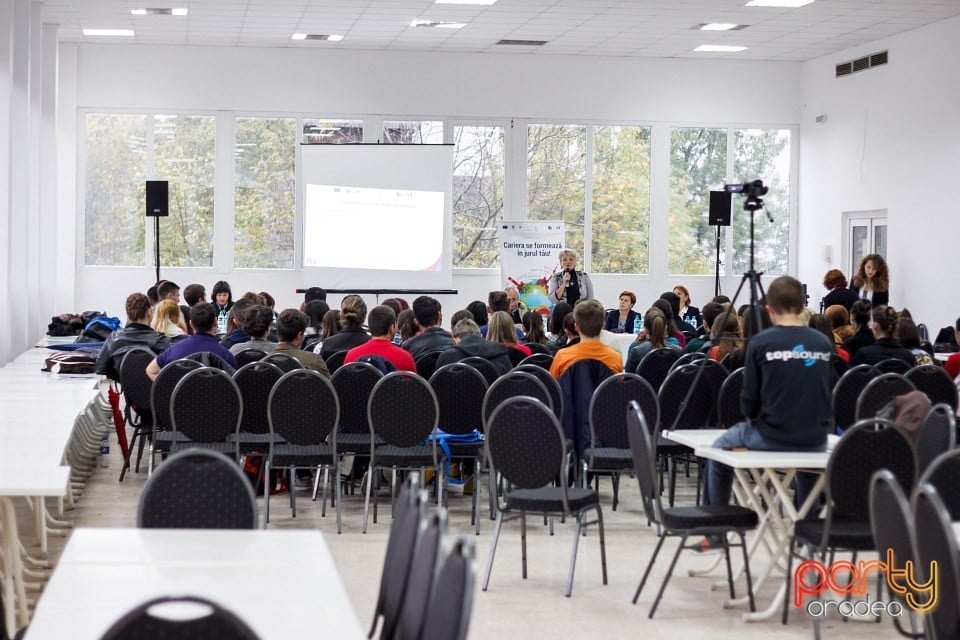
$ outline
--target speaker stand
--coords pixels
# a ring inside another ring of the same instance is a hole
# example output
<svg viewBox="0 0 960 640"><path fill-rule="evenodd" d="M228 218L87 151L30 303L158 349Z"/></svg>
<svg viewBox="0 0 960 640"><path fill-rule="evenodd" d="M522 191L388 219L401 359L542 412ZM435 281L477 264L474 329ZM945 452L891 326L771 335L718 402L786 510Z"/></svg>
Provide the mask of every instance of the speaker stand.
<svg viewBox="0 0 960 640"><path fill-rule="evenodd" d="M721 259L721 227L724 225L718 224L716 226L716 249L715 272L715 297L720 295L720 281Z"/></svg>
<svg viewBox="0 0 960 640"><path fill-rule="evenodd" d="M154 222L154 238L155 260L155 273L156 277L155 282L159 282L161 278L160 277L160 216L153 216Z"/></svg>

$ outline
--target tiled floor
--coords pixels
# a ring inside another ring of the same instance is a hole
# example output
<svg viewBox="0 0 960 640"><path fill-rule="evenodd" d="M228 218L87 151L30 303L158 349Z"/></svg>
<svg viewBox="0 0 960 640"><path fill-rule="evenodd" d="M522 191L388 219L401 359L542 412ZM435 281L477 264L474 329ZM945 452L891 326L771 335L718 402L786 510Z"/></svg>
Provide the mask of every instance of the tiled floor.
<svg viewBox="0 0 960 640"><path fill-rule="evenodd" d="M657 538L642 514L636 482L626 478L621 487L621 505L612 512L609 481L601 483L607 539L609 585L602 585L598 538L595 527L580 542L573 596L568 599L563 594L571 546L572 524L558 524L553 537L536 517L528 525L529 579L521 580L519 522L504 527L488 592L479 590L494 523L484 518L480 537L473 536L469 521L469 498L457 497L450 499L450 534L468 534L477 541L477 586L469 637L497 639L590 636L597 638L664 637L702 633L712 640L754 638L812 638L812 625L805 612L792 608L789 626L780 625L779 617L771 621L747 623L740 619L746 607L724 609L725 590L712 590L711 584L722 577L722 571L714 572L710 578L687 576L687 570L705 566L711 559L683 553L654 621L647 618L649 608L677 542L667 541L650 582L636 606L630 600ZM389 508L381 511L380 523L370 525L369 533L361 535L362 501L360 494L344 498L344 532L337 536L333 514L320 518L320 504L311 502L307 493L298 493L298 517L291 518L286 495L271 498L271 528L315 527L324 532L361 624L367 625L374 607L389 524ZM118 483L119 454L109 456L109 468L98 468L75 509L66 515L78 527L134 526L137 501L147 473L129 474L123 484ZM843 623L835 614L822 627L826 638L897 637L891 621ZM765 607L773 596L775 585L765 587L757 605ZM52 555L55 559L65 538L54 538ZM682 500L692 500L692 486L688 483L682 491Z"/></svg>

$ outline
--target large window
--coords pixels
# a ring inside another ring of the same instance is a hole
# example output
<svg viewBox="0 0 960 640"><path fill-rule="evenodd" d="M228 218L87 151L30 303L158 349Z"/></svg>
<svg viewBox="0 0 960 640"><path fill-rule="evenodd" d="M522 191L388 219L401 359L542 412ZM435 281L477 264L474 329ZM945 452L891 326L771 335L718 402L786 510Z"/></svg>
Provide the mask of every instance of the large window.
<svg viewBox="0 0 960 640"><path fill-rule="evenodd" d="M455 149L453 184L453 241L454 265L458 267L493 267L497 265L499 256L496 240L496 223L502 214L504 202L504 127L497 126L457 125L453 128Z"/></svg>
<svg viewBox="0 0 960 640"><path fill-rule="evenodd" d="M383 124L383 142L390 144L443 144L443 121L397 120L386 120Z"/></svg>
<svg viewBox="0 0 960 640"><path fill-rule="evenodd" d="M586 127L581 125L552 125L530 124L527 130L527 180L528 218L536 220L563 220L565 228L566 243L583 256L584 236L586 148Z"/></svg>
<svg viewBox="0 0 960 640"><path fill-rule="evenodd" d="M709 226L709 191L724 185L727 153L727 131L723 129L693 128L676 128L671 130L671 152L669 208L669 258L668 269L670 274L711 274L715 272L716 256L716 229Z"/></svg>
<svg viewBox="0 0 960 640"><path fill-rule="evenodd" d="M295 173L296 120L291 118L237 118L234 156L236 174L234 244L235 267L243 268L294 268Z"/></svg>
<svg viewBox="0 0 960 640"><path fill-rule="evenodd" d="M304 119L303 124L303 144L334 144L361 143L363 139L363 120L333 119Z"/></svg>
<svg viewBox="0 0 960 640"><path fill-rule="evenodd" d="M146 136L147 118L141 114L112 114L88 113L85 119L86 172L85 185L84 263L88 265L144 265L145 222Z"/></svg>
<svg viewBox="0 0 960 640"><path fill-rule="evenodd" d="M592 259L591 270L596 273L626 273L643 274L649 271L650 129L642 127L604 126L594 128L592 203Z"/></svg>
<svg viewBox="0 0 960 640"><path fill-rule="evenodd" d="M156 115L154 119L154 173L156 179L169 181L169 217L161 221L161 263L166 266L212 266L215 164L215 118L210 116Z"/></svg>

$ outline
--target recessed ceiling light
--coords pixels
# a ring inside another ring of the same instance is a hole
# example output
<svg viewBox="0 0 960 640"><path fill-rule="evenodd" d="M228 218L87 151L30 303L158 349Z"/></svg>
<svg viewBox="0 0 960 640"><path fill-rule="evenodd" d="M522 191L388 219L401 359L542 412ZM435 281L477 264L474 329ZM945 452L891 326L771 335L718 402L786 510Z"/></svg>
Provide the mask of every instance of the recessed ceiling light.
<svg viewBox="0 0 960 640"><path fill-rule="evenodd" d="M692 51L699 52L739 52L749 49L745 46L717 45L700 45Z"/></svg>
<svg viewBox="0 0 960 640"><path fill-rule="evenodd" d="M188 15L188 9L186 8L176 8L172 9L172 15L177 16L184 16Z"/></svg>
<svg viewBox="0 0 960 640"><path fill-rule="evenodd" d="M700 30L709 31L724 31L736 29L739 25L735 23L710 23L708 24L704 24L699 27Z"/></svg>
<svg viewBox="0 0 960 640"><path fill-rule="evenodd" d="M131 14L139 16L146 15L162 15L185 16L189 13L187 8L138 8L130 10Z"/></svg>
<svg viewBox="0 0 960 640"><path fill-rule="evenodd" d="M133 37L135 34L134 30L130 29L110 29L88 28L82 28L82 33L86 36L102 36L125 37Z"/></svg>
<svg viewBox="0 0 960 640"><path fill-rule="evenodd" d="M749 0L745 6L764 7L800 8L814 2L814 0Z"/></svg>
<svg viewBox="0 0 960 640"><path fill-rule="evenodd" d="M314 40L340 42L345 36L338 34L316 34L294 33L291 38L293 40Z"/></svg>
<svg viewBox="0 0 960 640"><path fill-rule="evenodd" d="M410 22L411 27L445 28L448 29L459 29L465 27L466 23L435 21L436 20L415 19Z"/></svg>
<svg viewBox="0 0 960 640"><path fill-rule="evenodd" d="M486 6L494 4L497 0L435 0L435 4L447 4L470 5L481 5Z"/></svg>

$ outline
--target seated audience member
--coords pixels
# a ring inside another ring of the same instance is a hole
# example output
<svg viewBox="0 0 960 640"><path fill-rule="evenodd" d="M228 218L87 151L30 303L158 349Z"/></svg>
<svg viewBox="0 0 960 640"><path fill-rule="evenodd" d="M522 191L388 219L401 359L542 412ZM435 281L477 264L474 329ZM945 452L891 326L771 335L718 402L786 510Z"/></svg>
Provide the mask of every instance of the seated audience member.
<svg viewBox="0 0 960 640"><path fill-rule="evenodd" d="M643 357L653 349L660 348L665 348L679 349L675 341L667 336L666 320L662 311L654 307L648 310L644 317L643 331L638 336L638 340L629 345L627 361L624 368L627 372L636 373L637 368Z"/></svg>
<svg viewBox="0 0 960 640"><path fill-rule="evenodd" d="M179 305L173 300L168 298L159 301L154 310L153 318L151 322L151 327L156 331L163 334L173 341L187 335L185 324L181 314Z"/></svg>
<svg viewBox="0 0 960 640"><path fill-rule="evenodd" d="M382 304L393 309L397 317L405 310L410 309L410 306L405 299L397 297L392 297L382 301Z"/></svg>
<svg viewBox="0 0 960 640"><path fill-rule="evenodd" d="M841 346L848 337L853 335L855 331L853 327L850 323L850 318L848 309L841 305L830 305L824 309L824 314L831 322L833 329L835 343Z"/></svg>
<svg viewBox="0 0 960 640"><path fill-rule="evenodd" d="M813 314L808 323L809 327L821 332L833 342L835 338L832 322L823 314ZM834 342L834 349L837 354L845 363L849 363L850 359L849 353L839 345Z"/></svg>
<svg viewBox="0 0 960 640"><path fill-rule="evenodd" d="M563 321L566 316L572 312L572 306L564 302L560 302L555 305L551 311L547 324L547 336L549 341L554 341L560 338L564 337L563 325Z"/></svg>
<svg viewBox="0 0 960 640"><path fill-rule="evenodd" d="M324 314L322 326L320 333L320 340L314 346L313 350L318 356L321 353L323 341L329 337L337 334L341 330L340 317L340 313L339 309L331 309Z"/></svg>
<svg viewBox="0 0 960 640"><path fill-rule="evenodd" d="M575 317L572 310L564 316L562 321L563 341L556 349L555 353L561 349L567 348L580 342L580 335L577 333Z"/></svg>
<svg viewBox="0 0 960 640"><path fill-rule="evenodd" d="M146 294L151 304L151 306L155 306L159 301L157 291L158 285L164 281L160 281L147 289Z"/></svg>
<svg viewBox="0 0 960 640"><path fill-rule="evenodd" d="M500 311L509 314L509 302L506 292L501 290L488 292L488 303L486 309L488 316L488 323L480 326L482 336L486 337L490 318L495 312ZM520 329L515 327L516 342L521 342L524 338L524 334Z"/></svg>
<svg viewBox="0 0 960 640"><path fill-rule="evenodd" d="M661 298L654 301L651 306L660 309L664 314L667 324L667 329L668 337L673 337L681 349L685 349L686 345L686 338L683 332L678 327L675 322L675 318L672 304L666 299Z"/></svg>
<svg viewBox="0 0 960 640"><path fill-rule="evenodd" d="M450 323L451 331L456 325L460 320L467 319L474 320L473 315L469 310L463 309L456 312L452 315L450 319Z"/></svg>
<svg viewBox="0 0 960 640"><path fill-rule="evenodd" d="M724 307L720 304L711 301L704 305L701 315L702 323L702 334L688 341L684 351L686 353L697 352L711 345L710 335L712 327L717 318L724 311Z"/></svg>
<svg viewBox="0 0 960 640"><path fill-rule="evenodd" d="M489 318L488 328L486 339L492 342L498 342L508 347L508 354L514 366L533 352L526 345L520 344L517 338L517 331L509 314L505 311L495 311Z"/></svg>
<svg viewBox="0 0 960 640"><path fill-rule="evenodd" d="M673 318L672 321L675 327L686 336L695 336L698 332L698 328L684 321L680 313L680 296L672 291L662 293L660 298L667 301L670 305ZM681 346L685 349L685 340Z"/></svg>
<svg viewBox="0 0 960 640"><path fill-rule="evenodd" d="M437 368L447 364L458 362L468 357L481 357L490 361L501 375L509 371L513 366L508 354L508 348L503 344L488 341L481 337L479 326L470 318L463 318L454 326L452 336L454 345L441 353L437 362Z"/></svg>
<svg viewBox="0 0 960 640"><path fill-rule="evenodd" d="M230 352L236 355L243 351L250 349L256 349L268 353L275 350L277 344L267 340L273 321L273 311L265 305L254 305L248 309L244 315L243 324L243 330L249 340L230 346Z"/></svg>
<svg viewBox="0 0 960 640"><path fill-rule="evenodd" d="M470 303L465 307L473 316L474 320L480 328L486 325L488 321L487 305L481 301L475 300Z"/></svg>
<svg viewBox="0 0 960 640"><path fill-rule="evenodd" d="M690 326L695 328L699 334L703 323L701 311L696 307L692 306L689 290L684 285L676 285L673 289L673 293L677 295L680 299L678 318Z"/></svg>
<svg viewBox="0 0 960 640"><path fill-rule="evenodd" d="M547 345L547 338L544 332L543 319L538 312L528 311L523 314L521 323L525 334L525 343L535 343L543 345Z"/></svg>
<svg viewBox="0 0 960 640"><path fill-rule="evenodd" d="M402 343L402 348L408 351L412 356L414 360L427 353L435 351L442 351L453 345L451 334L442 328L442 308L440 302L430 296L419 296L413 301L412 308L416 323L420 330L418 334Z"/></svg>
<svg viewBox="0 0 960 640"><path fill-rule="evenodd" d="M405 349L391 343L396 332L396 315L392 308L384 305L380 305L373 308L368 315L367 320L371 335L368 341L358 346L349 349L344 360L344 364L350 363L366 357L379 357L392 364L395 369L402 371L416 372L416 366L413 356Z"/></svg>
<svg viewBox="0 0 960 640"><path fill-rule="evenodd" d="M870 323L872 306L870 302L866 300L859 300L852 305L850 312L851 321L854 327L855 332L843 342L843 347L850 354L851 358L855 357L858 350L863 347L873 344L876 339L873 332L870 327Z"/></svg>
<svg viewBox="0 0 960 640"><path fill-rule="evenodd" d="M722 305L729 305L732 301L728 296L721 294L714 296L712 301Z"/></svg>
<svg viewBox="0 0 960 640"><path fill-rule="evenodd" d="M332 354L342 350L348 350L369 340L369 335L364 328L367 310L364 300L358 295L348 295L341 300L340 312L341 330L336 335L326 338L323 342L320 355L325 359L329 358Z"/></svg>
<svg viewBox="0 0 960 640"><path fill-rule="evenodd" d="M509 305L508 308L508 312L516 325L522 324L522 316L526 311L526 307L520 299L520 295L517 287L511 285L504 288L504 291L507 295Z"/></svg>
<svg viewBox="0 0 960 640"><path fill-rule="evenodd" d="M285 353L297 359L303 367L317 371L326 377L331 376L322 358L313 352L302 350L300 347L303 341L308 321L307 315L298 309L290 308L281 312L276 323L279 341L274 349L274 353Z"/></svg>
<svg viewBox="0 0 960 640"><path fill-rule="evenodd" d="M126 298L125 308L128 321L124 328L113 332L106 340L99 353L95 367L95 373L105 376L112 380L119 380L119 368L124 356L133 348L146 348L158 354L170 347L170 341L166 336L154 330L149 326L153 311L147 296L141 293L133 293Z"/></svg>
<svg viewBox="0 0 960 640"><path fill-rule="evenodd" d="M550 372L558 380L570 366L581 360L591 359L600 361L615 374L623 371L623 362L619 352L601 343L599 337L604 323L604 307L595 300L586 300L578 303L573 311L573 316L577 333L580 339L578 343L567 347L557 352L551 365Z"/></svg>
<svg viewBox="0 0 960 640"><path fill-rule="evenodd" d="M246 312L255 305L250 299L242 298L234 303L228 316L227 324L228 332L221 340L221 344L229 350L233 345L245 342L250 339L243 329L243 323Z"/></svg>
<svg viewBox="0 0 960 640"><path fill-rule="evenodd" d="M720 313L712 325L711 346L707 354L710 359L720 361L729 354L733 353L741 343L742 339L739 317L730 310Z"/></svg>
<svg viewBox="0 0 960 640"><path fill-rule="evenodd" d="M175 283L171 281L163 281L157 285L157 294L158 302L165 300L170 300L179 306L180 300L180 287Z"/></svg>
<svg viewBox="0 0 960 640"><path fill-rule="evenodd" d="M824 276L823 285L828 291L821 301L821 306L825 309L833 305L838 305L849 311L851 307L859 298L856 292L848 288L848 282L842 271L838 269L829 269Z"/></svg>
<svg viewBox="0 0 960 640"><path fill-rule="evenodd" d="M914 354L906 348L895 338L899 321L896 311L891 307L883 305L872 309L872 328L875 339L875 343L859 348L851 360L851 365L870 364L876 364L887 359L899 359L912 368L915 362Z"/></svg>
<svg viewBox="0 0 960 640"><path fill-rule="evenodd" d="M728 370L732 371L745 365L746 352L749 342L755 335L771 326L771 320L766 306L760 305L758 309L759 315L759 326L757 326L757 315L748 307L741 320L742 324L741 331L742 339L736 346L724 363ZM798 316L804 324L803 326L809 326L809 312L805 313L803 309Z"/></svg>
<svg viewBox="0 0 960 640"><path fill-rule="evenodd" d="M955 379L960 375L960 352L951 354L944 364L944 368L951 377ZM955 330L955 338L959 344L960 342L960 317L958 317L955 323L954 332Z"/></svg>
<svg viewBox="0 0 960 640"><path fill-rule="evenodd" d="M305 305L314 300L326 301L327 297L327 293L322 287L309 287L304 293L304 299L303 304Z"/></svg>
<svg viewBox="0 0 960 640"><path fill-rule="evenodd" d="M405 341L410 339L416 336L419 328L416 322L413 309L406 309L399 314L397 319L398 327L398 335L394 337L394 341L399 347Z"/></svg>
<svg viewBox="0 0 960 640"><path fill-rule="evenodd" d="M189 309L199 302L205 302L206 294L205 287L201 284L192 283L183 288L183 302L185 303L180 305L181 312L188 334L191 333L189 322L185 321L189 318Z"/></svg>
<svg viewBox="0 0 960 640"><path fill-rule="evenodd" d="M329 306L325 301L317 300L313 300L307 303L303 311L308 317L308 325L305 332L305 338L301 348L308 351L315 351L317 345L322 342L323 323L325 316L329 310Z"/></svg>
<svg viewBox="0 0 960 640"><path fill-rule="evenodd" d="M613 309L607 314L604 326L605 330L615 333L638 333L642 320L638 312L632 310L636 302L636 296L633 292L624 290L620 293L618 307L617 309Z"/></svg>
<svg viewBox="0 0 960 640"><path fill-rule="evenodd" d="M251 291L247 291L241 296L241 300L249 300L252 304L257 305L265 305L265 300L258 293Z"/></svg>
<svg viewBox="0 0 960 640"><path fill-rule="evenodd" d="M911 351L914 355L914 365L934 364L933 356L929 352L923 348L920 334L916 325L911 318L901 316L896 333L896 337L903 347Z"/></svg>
<svg viewBox="0 0 960 640"><path fill-rule="evenodd" d="M233 354L220 344L215 335L217 315L214 305L207 303L199 303L191 308L190 320L194 333L186 338L175 343L168 349L159 354L146 368L147 375L154 380L163 366L175 360L197 353L211 353L220 358L232 367L236 368L237 364Z"/></svg>
<svg viewBox="0 0 960 640"><path fill-rule="evenodd" d="M747 351L741 403L745 420L728 429L713 443L716 448L731 449L743 447L759 450L823 451L827 445L827 435L832 429L832 409L831 386L833 370L830 360L833 349L832 342L822 334L801 324L799 313L805 307L801 282L784 275L775 279L766 290L766 305L774 326L758 333L751 340ZM730 500L733 472L729 466L708 461L704 478L704 505L727 505ZM816 481L807 474L797 474L797 499L801 504ZM702 552L723 547L719 538L708 537L697 545Z"/></svg>

